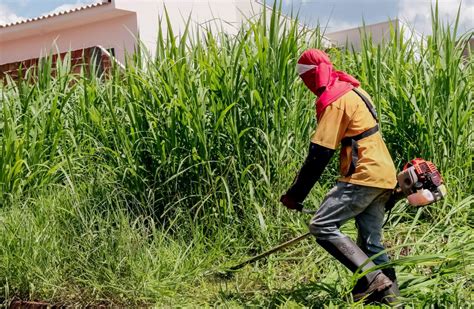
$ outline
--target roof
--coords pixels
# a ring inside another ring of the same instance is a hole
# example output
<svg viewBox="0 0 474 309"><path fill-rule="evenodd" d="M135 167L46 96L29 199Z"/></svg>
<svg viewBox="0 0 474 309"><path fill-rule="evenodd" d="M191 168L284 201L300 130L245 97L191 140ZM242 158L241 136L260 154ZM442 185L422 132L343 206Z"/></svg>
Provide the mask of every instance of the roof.
<svg viewBox="0 0 474 309"><path fill-rule="evenodd" d="M68 10L61 11L50 14L48 14L37 17L25 19L19 21L6 24L0 25L0 28L5 28L28 23L41 20L52 18L54 17L72 13L75 12L86 10L105 5L110 4L112 0L102 0L102 2L95 3L78 7L73 8Z"/></svg>

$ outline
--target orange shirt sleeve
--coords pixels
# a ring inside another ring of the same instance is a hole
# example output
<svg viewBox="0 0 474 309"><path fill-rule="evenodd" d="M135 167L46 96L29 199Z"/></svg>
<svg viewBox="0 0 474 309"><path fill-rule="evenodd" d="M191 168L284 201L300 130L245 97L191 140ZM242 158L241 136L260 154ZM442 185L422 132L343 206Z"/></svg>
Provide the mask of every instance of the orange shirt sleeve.
<svg viewBox="0 0 474 309"><path fill-rule="evenodd" d="M331 149L335 150L339 145L347 129L349 121L340 105L340 101L337 101L325 108L322 117L318 120L318 124L316 130L311 139L311 142L322 146Z"/></svg>

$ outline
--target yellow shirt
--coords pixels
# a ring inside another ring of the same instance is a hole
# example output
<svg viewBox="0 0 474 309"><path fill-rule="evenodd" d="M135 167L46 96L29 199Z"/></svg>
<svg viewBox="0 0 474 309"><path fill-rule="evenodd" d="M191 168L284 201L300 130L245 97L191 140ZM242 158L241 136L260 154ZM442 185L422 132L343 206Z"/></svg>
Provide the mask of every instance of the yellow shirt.
<svg viewBox="0 0 474 309"><path fill-rule="evenodd" d="M312 143L318 144L327 148L336 149L340 144L343 138L357 135L375 126L376 122L363 101L354 91L350 91L326 108L319 119L317 128L311 139ZM338 180L355 184L380 188L393 189L396 185L396 169L386 146L379 131L372 135L357 141L359 147L358 152L358 161L354 173L349 176L345 176L349 171L351 160L351 146L346 146L341 149L340 162L340 170L343 177ZM367 93L360 88L357 89L370 99Z"/></svg>

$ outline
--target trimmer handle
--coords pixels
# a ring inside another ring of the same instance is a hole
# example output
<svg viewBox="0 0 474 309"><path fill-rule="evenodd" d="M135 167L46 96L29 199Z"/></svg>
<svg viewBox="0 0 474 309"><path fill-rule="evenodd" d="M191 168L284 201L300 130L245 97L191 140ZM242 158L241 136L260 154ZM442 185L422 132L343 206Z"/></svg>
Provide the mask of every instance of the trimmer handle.
<svg viewBox="0 0 474 309"><path fill-rule="evenodd" d="M390 211L395 205L397 202L404 198L405 198L405 196L402 190L398 185L395 189L393 189L392 193L385 205L385 209L386 211Z"/></svg>

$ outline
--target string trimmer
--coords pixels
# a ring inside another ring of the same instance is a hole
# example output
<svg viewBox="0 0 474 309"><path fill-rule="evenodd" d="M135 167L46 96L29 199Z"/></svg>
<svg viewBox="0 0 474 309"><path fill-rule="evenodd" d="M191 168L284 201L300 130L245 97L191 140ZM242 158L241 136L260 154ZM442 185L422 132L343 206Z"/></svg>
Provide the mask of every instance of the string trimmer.
<svg viewBox="0 0 474 309"><path fill-rule="evenodd" d="M441 175L433 163L419 158L416 158L405 165L402 172L397 175L398 183L398 187L394 190L392 195L387 203L386 208L390 209L394 206L396 202L403 198L407 198L410 205L415 206L426 206L434 203L442 199L446 196L447 192ZM311 235L309 232L304 234L283 243L232 267L219 275L226 278L231 277L234 272L249 264L265 258L273 253L286 248L297 243ZM303 213L314 214L317 211L304 208L301 204L297 210Z"/></svg>

